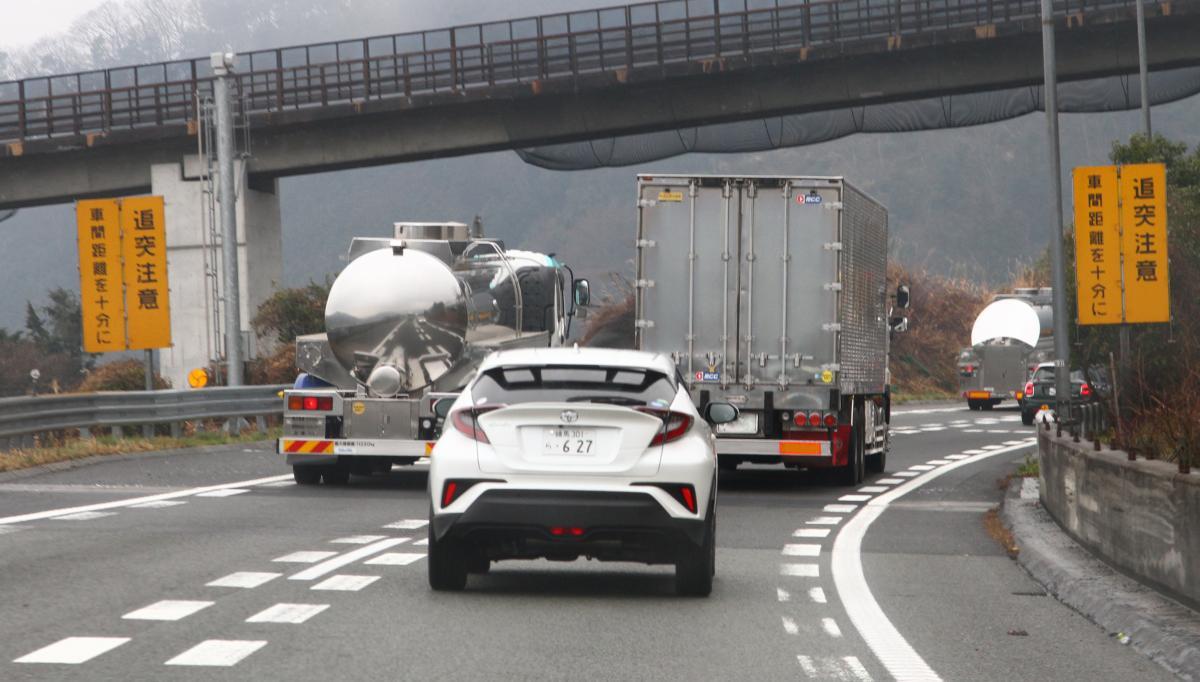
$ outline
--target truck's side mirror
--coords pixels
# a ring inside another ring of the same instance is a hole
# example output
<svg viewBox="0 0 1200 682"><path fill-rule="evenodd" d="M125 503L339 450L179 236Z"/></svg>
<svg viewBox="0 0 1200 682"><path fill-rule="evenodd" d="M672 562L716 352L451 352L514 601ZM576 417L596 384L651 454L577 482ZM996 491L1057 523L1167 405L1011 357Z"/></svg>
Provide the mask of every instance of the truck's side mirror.
<svg viewBox="0 0 1200 682"><path fill-rule="evenodd" d="M908 309L910 304L910 288L906 285L898 285L896 293L896 308L901 310Z"/></svg>
<svg viewBox="0 0 1200 682"><path fill-rule="evenodd" d="M894 333L902 333L908 331L909 321L908 317L902 317L898 316L889 318L889 328Z"/></svg>
<svg viewBox="0 0 1200 682"><path fill-rule="evenodd" d="M736 421L739 415L739 411L737 407L729 403L721 402L712 402L705 405L704 416L705 420L711 424L715 425L729 423Z"/></svg>
<svg viewBox="0 0 1200 682"><path fill-rule="evenodd" d="M448 415L457 398L447 397L436 401L434 405L434 412L439 420L444 420Z"/></svg>
<svg viewBox="0 0 1200 682"><path fill-rule="evenodd" d="M580 307L585 307L590 305L590 285L588 279L575 279L573 286L573 295L575 306Z"/></svg>

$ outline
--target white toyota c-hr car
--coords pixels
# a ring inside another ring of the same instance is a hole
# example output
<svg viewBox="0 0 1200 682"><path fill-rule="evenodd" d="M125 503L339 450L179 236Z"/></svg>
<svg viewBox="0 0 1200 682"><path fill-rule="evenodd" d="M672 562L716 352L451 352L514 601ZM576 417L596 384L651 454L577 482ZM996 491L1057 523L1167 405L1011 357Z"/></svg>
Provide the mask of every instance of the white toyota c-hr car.
<svg viewBox="0 0 1200 682"><path fill-rule="evenodd" d="M735 420L738 410L728 403L710 403L701 417L680 380L673 361L661 355L622 350L557 348L513 350L493 354L483 361L474 379L448 409L443 434L432 452L429 479L431 506L428 554L429 583L434 590L459 590L465 586L468 573L485 573L493 560L543 558L568 561L579 558L675 565L676 589L679 594L709 595L715 571L716 448L710 424Z"/></svg>

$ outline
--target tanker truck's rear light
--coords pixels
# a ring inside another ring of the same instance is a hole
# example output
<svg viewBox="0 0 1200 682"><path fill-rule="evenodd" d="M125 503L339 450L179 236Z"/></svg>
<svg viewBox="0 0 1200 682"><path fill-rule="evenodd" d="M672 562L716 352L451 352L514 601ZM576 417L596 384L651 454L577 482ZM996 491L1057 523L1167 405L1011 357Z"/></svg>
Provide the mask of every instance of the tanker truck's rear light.
<svg viewBox="0 0 1200 682"><path fill-rule="evenodd" d="M1092 393L1090 386L1086 383L1082 383L1080 390L1080 395L1085 398L1090 397Z"/></svg>
<svg viewBox="0 0 1200 682"><path fill-rule="evenodd" d="M490 440L478 422L478 417L483 414L503 407L501 404L492 406L461 409L450 414L450 420L453 425L460 433L481 443L490 444Z"/></svg>
<svg viewBox="0 0 1200 682"><path fill-rule="evenodd" d="M821 426L822 422L822 415L818 412L813 412L808 415L808 425L811 427L817 427Z"/></svg>
<svg viewBox="0 0 1200 682"><path fill-rule="evenodd" d="M288 409L291 411L333 411L333 398L330 396L318 397L320 396L305 396L293 395L288 397Z"/></svg>
<svg viewBox="0 0 1200 682"><path fill-rule="evenodd" d="M836 414L830 413L824 417L824 422L825 426L831 428L836 427L838 423L838 419Z"/></svg>

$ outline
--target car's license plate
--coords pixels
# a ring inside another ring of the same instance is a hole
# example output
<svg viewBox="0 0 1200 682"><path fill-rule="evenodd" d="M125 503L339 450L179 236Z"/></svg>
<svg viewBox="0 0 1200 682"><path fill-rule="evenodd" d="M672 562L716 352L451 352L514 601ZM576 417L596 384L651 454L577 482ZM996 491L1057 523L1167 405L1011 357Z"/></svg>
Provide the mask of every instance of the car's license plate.
<svg viewBox="0 0 1200 682"><path fill-rule="evenodd" d="M597 431L593 429L569 428L545 428L543 432L543 455L572 456L591 456L596 452L597 444Z"/></svg>
<svg viewBox="0 0 1200 682"><path fill-rule="evenodd" d="M758 431L758 414L742 412L735 421L716 425L715 430L717 434L756 434Z"/></svg>

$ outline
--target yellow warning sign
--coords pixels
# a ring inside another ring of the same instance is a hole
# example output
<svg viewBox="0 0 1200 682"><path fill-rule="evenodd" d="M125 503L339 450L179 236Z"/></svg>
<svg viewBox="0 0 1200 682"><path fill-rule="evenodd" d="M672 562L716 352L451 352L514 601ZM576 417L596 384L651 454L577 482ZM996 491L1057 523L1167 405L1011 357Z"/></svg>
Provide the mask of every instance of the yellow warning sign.
<svg viewBox="0 0 1200 682"><path fill-rule="evenodd" d="M122 243L126 300L128 348L136 350L171 346L171 340L163 198L159 196L124 198L121 203Z"/></svg>
<svg viewBox="0 0 1200 682"><path fill-rule="evenodd" d="M208 372L203 368L197 368L190 371L187 377L188 383L191 388L204 388L208 383L209 379Z"/></svg>
<svg viewBox="0 0 1200 682"><path fill-rule="evenodd" d="M1117 191L1118 179L1116 166L1075 167L1073 174L1075 233L1076 275L1079 323L1084 325L1119 324L1123 322L1121 256L1121 245Z"/></svg>
<svg viewBox="0 0 1200 682"><path fill-rule="evenodd" d="M76 203L83 340L84 350L90 354L126 350L124 307L122 284L119 201L111 199L80 201Z"/></svg>
<svg viewBox="0 0 1200 682"><path fill-rule="evenodd" d="M1166 190L1165 166L1161 164L1121 165L1120 174L1120 190L1124 280L1125 284L1125 321L1129 323L1161 323L1170 321L1169 282L1168 276Z"/></svg>

